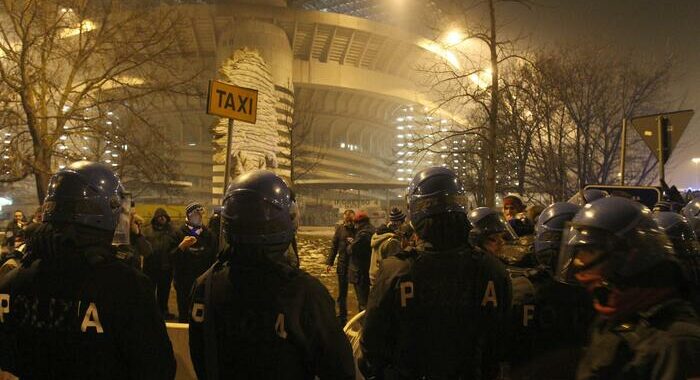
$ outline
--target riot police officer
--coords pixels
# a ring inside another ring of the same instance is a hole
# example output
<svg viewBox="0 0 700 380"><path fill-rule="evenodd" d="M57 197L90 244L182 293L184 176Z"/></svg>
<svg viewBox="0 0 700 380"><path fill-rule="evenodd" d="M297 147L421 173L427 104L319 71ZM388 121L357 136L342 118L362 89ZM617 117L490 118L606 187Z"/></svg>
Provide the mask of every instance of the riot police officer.
<svg viewBox="0 0 700 380"><path fill-rule="evenodd" d="M57 172L51 179L44 205L44 224L35 233L21 266L0 280L0 368L24 379L68 378L73 379L174 379L175 362L171 345L149 281L143 274L116 258L112 241L129 235L129 212L130 200L119 180L106 165L81 160Z"/></svg>
<svg viewBox="0 0 700 380"><path fill-rule="evenodd" d="M556 266L561 243L561 238L567 222L571 220L580 209L581 207L575 204L567 202L557 202L545 208L538 219L535 229L536 233L534 244L534 253L535 259L538 265L542 265L550 269L550 270Z"/></svg>
<svg viewBox="0 0 700 380"><path fill-rule="evenodd" d="M415 230L417 246L384 260L378 273L376 283L370 294L361 340L360 369L366 378L416 379L477 378L483 367L492 375L501 357L505 337L501 334L508 318L510 285L503 265L493 256L471 250L468 241L469 226L463 199L465 193L461 182L451 170L439 167L432 167L420 171L410 183L407 197L411 223ZM486 357L488 363L482 363L480 357Z"/></svg>
<svg viewBox="0 0 700 380"><path fill-rule="evenodd" d="M683 208L682 213L687 219L692 229L695 231L696 237L700 237L700 196L693 199Z"/></svg>
<svg viewBox="0 0 700 380"><path fill-rule="evenodd" d="M696 308L700 310L700 248L695 234L684 216L673 212L665 211L654 212L653 216L659 227L667 236L672 243L675 256L683 265L682 266L687 278L690 282L687 291Z"/></svg>
<svg viewBox="0 0 700 380"><path fill-rule="evenodd" d="M538 219L535 229L536 233L533 256L537 265L532 268L508 268L513 284L513 340L511 356L511 378L537 378L568 379L574 377L578 358L585 342L587 329L593 314L590 298L582 288L556 282L552 276L552 268L556 266L562 233L566 225L581 208L577 205L566 202L557 202L545 208Z"/></svg>
<svg viewBox="0 0 700 380"><path fill-rule="evenodd" d="M578 368L577 379L682 379L700 376L700 322L691 305L682 297L683 275L679 264L672 256L669 242L654 220L649 209L634 201L618 197L609 197L592 202L577 213L564 237L565 241L558 261L557 274L560 280L583 285L594 297L593 306L598 316L591 331L590 345Z"/></svg>
<svg viewBox="0 0 700 380"><path fill-rule="evenodd" d="M479 207L468 213L468 219L471 225L471 229L469 232L469 241L473 248L478 251L495 256L507 264L513 264L517 259L512 256L505 255L504 248L506 241L513 241L517 239L517 235L510 225L505 219L503 215L488 207Z"/></svg>
<svg viewBox="0 0 700 380"><path fill-rule="evenodd" d="M199 379L313 379L315 375L321 379L354 379L354 365L350 346L335 316L334 303L325 287L316 279L289 263L286 254L295 230L290 212L291 202L289 189L283 180L272 172L260 170L246 173L235 178L224 195L222 215L225 237L230 246L220 254L218 261L198 279L193 292L190 326L190 353Z"/></svg>

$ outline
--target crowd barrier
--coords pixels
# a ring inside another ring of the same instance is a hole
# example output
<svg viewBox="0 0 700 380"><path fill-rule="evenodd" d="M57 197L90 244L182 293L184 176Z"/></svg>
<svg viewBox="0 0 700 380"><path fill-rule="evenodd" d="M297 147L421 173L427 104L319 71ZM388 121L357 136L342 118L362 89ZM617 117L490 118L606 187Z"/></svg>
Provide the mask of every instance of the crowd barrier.
<svg viewBox="0 0 700 380"><path fill-rule="evenodd" d="M197 378L193 366L189 350L189 332L188 334L189 325L181 323L172 323L168 322L166 325L168 334L171 341L177 364L176 380L196 380Z"/></svg>

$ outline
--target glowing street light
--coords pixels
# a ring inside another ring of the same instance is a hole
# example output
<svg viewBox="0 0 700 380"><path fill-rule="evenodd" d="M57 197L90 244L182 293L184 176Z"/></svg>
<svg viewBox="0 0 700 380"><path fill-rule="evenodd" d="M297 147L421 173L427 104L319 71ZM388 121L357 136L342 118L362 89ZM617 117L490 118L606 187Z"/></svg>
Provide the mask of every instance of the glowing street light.
<svg viewBox="0 0 700 380"><path fill-rule="evenodd" d="M700 161L700 157L696 157L691 159L691 161L695 164L697 176L698 183L697 185L699 189L700 187L700 172L699 167Z"/></svg>
<svg viewBox="0 0 700 380"><path fill-rule="evenodd" d="M442 39L445 44L449 46L453 46L458 44L464 41L465 37L464 33L461 31L457 29L452 29L445 34Z"/></svg>

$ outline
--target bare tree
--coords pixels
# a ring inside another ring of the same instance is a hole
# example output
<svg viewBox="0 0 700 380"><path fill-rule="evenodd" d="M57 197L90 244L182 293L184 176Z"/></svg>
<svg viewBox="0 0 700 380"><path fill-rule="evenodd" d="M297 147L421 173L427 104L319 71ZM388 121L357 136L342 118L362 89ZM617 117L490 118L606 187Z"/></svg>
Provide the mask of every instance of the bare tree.
<svg viewBox="0 0 700 380"><path fill-rule="evenodd" d="M310 142L313 132L313 127L316 120L314 113L309 110L309 104L298 103L294 104L294 112L287 112L288 117L286 118L285 123L290 142L290 175L292 184L304 178L313 172L323 160L325 156L325 148L321 146L315 146Z"/></svg>
<svg viewBox="0 0 700 380"><path fill-rule="evenodd" d="M657 111L664 106L664 88L668 82L669 63L641 62L628 53L613 51L605 48L580 47L559 49L554 53L549 53L538 60L538 67L566 113L566 122L572 123L569 144L573 158L572 167L577 179L576 190L587 183L618 183L621 137L621 119ZM630 175L635 183L643 183L650 180L649 176L655 163L649 152L638 137L630 132L628 144Z"/></svg>
<svg viewBox="0 0 700 380"><path fill-rule="evenodd" d="M502 91L505 85L501 76L501 69L512 60L525 59L515 52L514 40L502 37L499 32L497 9L499 4L514 3L529 7L531 2L527 0L486 0L480 1L442 0L435 2L444 17L438 21L438 25L457 25L452 37L447 39L448 47L444 50L445 61L425 65L420 70L428 75L431 88L438 94L440 107L447 107L453 112L462 114L477 112L482 113L486 121L478 135L482 143L483 148L480 152L481 165L484 171L483 191L484 201L487 206L494 206L497 189L497 170L499 151L499 109L501 105ZM486 59L472 58L482 56L477 51L482 47L473 48L463 51L459 47L464 41L481 43L485 49ZM476 22L472 15L480 12L485 15L486 23ZM464 135L473 135L476 131L470 130Z"/></svg>
<svg viewBox="0 0 700 380"><path fill-rule="evenodd" d="M119 169L127 177L139 173L151 178L173 176L172 160L157 155L165 149L148 151L155 141L166 144L168 139L153 119L147 116L156 96L162 96L160 106L168 95L197 95L191 85L199 73L178 59L178 15L173 8L165 6L145 6L134 1L32 0L3 0L0 27L0 92L5 105L3 118L12 121L0 127L15 149L7 155L13 169L0 173L0 181L12 181L28 175L34 175L39 201L43 200L50 176L56 167L75 159L100 159Z"/></svg>

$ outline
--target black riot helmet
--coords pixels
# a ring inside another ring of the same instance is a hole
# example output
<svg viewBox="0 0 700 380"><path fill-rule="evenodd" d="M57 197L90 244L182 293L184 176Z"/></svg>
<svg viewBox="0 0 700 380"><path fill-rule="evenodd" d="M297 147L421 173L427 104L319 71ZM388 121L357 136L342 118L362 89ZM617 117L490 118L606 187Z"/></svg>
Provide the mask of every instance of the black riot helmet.
<svg viewBox="0 0 700 380"><path fill-rule="evenodd" d="M668 201L664 200L660 201L655 204L652 211L655 213L660 212L672 212L676 213L681 211L680 210L683 208L683 204L672 201Z"/></svg>
<svg viewBox="0 0 700 380"><path fill-rule="evenodd" d="M538 218L535 228L535 238L534 245L535 257L538 263L552 267L556 264L552 259L555 259L561 246L562 234L568 223L574 217L581 207L575 204L567 202L557 202L545 208Z"/></svg>
<svg viewBox="0 0 700 380"><path fill-rule="evenodd" d="M118 178L107 165L99 163L86 161L78 161L67 166L53 175L49 183L47 195L44 202L44 208L43 221L49 223L60 223L77 224L105 231L112 232L126 220L126 230L128 233L129 213L131 200Z"/></svg>
<svg viewBox="0 0 700 380"><path fill-rule="evenodd" d="M585 205L574 217L562 238L562 245L555 274L560 281L577 284L576 274L594 267L600 267L605 283L619 284L649 270L672 255L672 248L670 242L654 220L651 211L640 203L622 197L606 197Z"/></svg>
<svg viewBox="0 0 700 380"><path fill-rule="evenodd" d="M465 205L465 191L461 181L451 170L443 167L431 167L422 170L415 175L408 188L407 197L408 220L420 239L429 242L435 250L439 251L453 249L460 247L466 247L468 243L469 224L467 219Z"/></svg>
<svg viewBox="0 0 700 380"><path fill-rule="evenodd" d="M697 236L700 236L700 197L696 197L687 204L683 209L682 213L687 219L691 227L695 232Z"/></svg>
<svg viewBox="0 0 700 380"><path fill-rule="evenodd" d="M695 233L684 216L670 211L654 212L654 218L661 230L665 232L673 245L675 254L680 257L689 256L696 256L700 255L698 248L698 242Z"/></svg>
<svg viewBox="0 0 700 380"><path fill-rule="evenodd" d="M463 199L465 195L465 191L462 183L452 170L442 167L431 167L422 170L415 176L409 185L407 197L407 200L411 223L415 226L424 218L440 214L449 213L457 213L466 214Z"/></svg>
<svg viewBox="0 0 700 380"><path fill-rule="evenodd" d="M222 214L224 221L225 236L230 245L236 243L258 245L268 245L285 244L292 241L294 234L294 227L290 210L292 203L289 189L285 181L272 172L264 170L257 170L242 174L234 179L227 189L223 199L223 207Z"/></svg>
<svg viewBox="0 0 700 380"><path fill-rule="evenodd" d="M480 207L473 210L467 215L472 228L469 234L469 240L472 245L481 247L489 236L495 234L502 233L506 234L506 240L516 240L517 236L502 214L488 207Z"/></svg>
<svg viewBox="0 0 700 380"><path fill-rule="evenodd" d="M575 204L580 206L584 206L586 204L602 198L608 197L610 195L606 191L597 189L587 189L578 192L567 201L567 202Z"/></svg>

